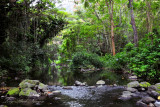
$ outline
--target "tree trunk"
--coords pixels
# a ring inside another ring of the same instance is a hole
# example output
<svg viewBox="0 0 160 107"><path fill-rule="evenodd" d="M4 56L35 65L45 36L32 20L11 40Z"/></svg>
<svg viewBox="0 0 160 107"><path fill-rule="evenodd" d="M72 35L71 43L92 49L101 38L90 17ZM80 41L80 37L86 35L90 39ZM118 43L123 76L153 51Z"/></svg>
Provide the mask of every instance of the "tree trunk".
<svg viewBox="0 0 160 107"><path fill-rule="evenodd" d="M114 57L116 53L115 51L115 47L114 36L114 27L113 14L113 4L114 4L113 0L109 0L109 4L107 0L106 0L106 3L108 7L108 9L110 16L111 32L111 36L112 46L112 53Z"/></svg>
<svg viewBox="0 0 160 107"><path fill-rule="evenodd" d="M134 17L133 8L132 4L133 0L129 0L129 4L131 17L131 24L133 29L134 35L134 40L135 46L138 46L138 37L137 30Z"/></svg>
<svg viewBox="0 0 160 107"><path fill-rule="evenodd" d="M151 33L152 31L153 23L153 19L151 11L151 1L150 0L146 0L146 8L147 20L146 19L147 23L147 33Z"/></svg>
<svg viewBox="0 0 160 107"><path fill-rule="evenodd" d="M115 48L114 35L114 28L113 15L113 1L111 1L111 35L112 43L112 47L113 57L116 53L115 52Z"/></svg>

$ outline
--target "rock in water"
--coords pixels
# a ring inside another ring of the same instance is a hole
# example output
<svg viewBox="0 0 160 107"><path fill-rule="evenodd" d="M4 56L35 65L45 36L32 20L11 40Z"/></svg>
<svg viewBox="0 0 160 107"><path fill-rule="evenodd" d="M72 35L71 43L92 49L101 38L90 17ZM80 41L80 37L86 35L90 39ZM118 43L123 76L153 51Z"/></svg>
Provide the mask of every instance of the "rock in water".
<svg viewBox="0 0 160 107"><path fill-rule="evenodd" d="M129 79L132 80L137 80L137 76L130 76Z"/></svg>
<svg viewBox="0 0 160 107"><path fill-rule="evenodd" d="M101 80L100 80L96 82L96 85L105 85L105 81Z"/></svg>
<svg viewBox="0 0 160 107"><path fill-rule="evenodd" d="M142 97L142 102L147 103L145 104L154 103L156 100L151 97L144 97L143 99Z"/></svg>
<svg viewBox="0 0 160 107"><path fill-rule="evenodd" d="M129 91L133 93L139 91L137 89L133 88L131 88L127 87L127 91Z"/></svg>
<svg viewBox="0 0 160 107"><path fill-rule="evenodd" d="M113 84L114 87L118 86L116 85L118 84Z"/></svg>
<svg viewBox="0 0 160 107"><path fill-rule="evenodd" d="M157 92L153 90L149 91L151 90L148 90L147 93L152 97L157 99L160 94Z"/></svg>
<svg viewBox="0 0 160 107"><path fill-rule="evenodd" d="M68 86L64 86L63 89L70 90L72 90L72 87Z"/></svg>
<svg viewBox="0 0 160 107"><path fill-rule="evenodd" d="M46 85L42 83L41 82L38 86L38 89L42 90L44 92L46 90L48 90L48 85Z"/></svg>
<svg viewBox="0 0 160 107"><path fill-rule="evenodd" d="M79 81L75 81L75 85L78 86L86 86L87 85L86 82L83 82L83 83Z"/></svg>
<svg viewBox="0 0 160 107"><path fill-rule="evenodd" d="M146 91L146 89L142 87L141 87L137 89L139 90L138 91L142 92Z"/></svg>
<svg viewBox="0 0 160 107"><path fill-rule="evenodd" d="M157 87L154 85L152 85L148 87L148 90L157 90Z"/></svg>
<svg viewBox="0 0 160 107"><path fill-rule="evenodd" d="M153 104L157 107L160 107L160 102L157 101Z"/></svg>
<svg viewBox="0 0 160 107"><path fill-rule="evenodd" d="M38 93L36 91L29 88L25 88L24 90L23 88L19 94L19 96L34 97L37 97Z"/></svg>
<svg viewBox="0 0 160 107"><path fill-rule="evenodd" d="M129 92L131 91L123 91L123 93L119 99L123 101L130 100L132 97L133 96L136 94Z"/></svg>
<svg viewBox="0 0 160 107"><path fill-rule="evenodd" d="M25 79L27 80L23 80L19 85L19 87L23 89L26 88L32 88L39 84L40 82L37 80L33 80Z"/></svg>
<svg viewBox="0 0 160 107"><path fill-rule="evenodd" d="M53 91L51 92L55 95L61 94L61 91Z"/></svg>
<svg viewBox="0 0 160 107"><path fill-rule="evenodd" d="M43 93L47 96L52 97L52 96L61 94L61 91L51 91L53 92L48 91L48 92Z"/></svg>
<svg viewBox="0 0 160 107"><path fill-rule="evenodd" d="M155 86L156 86L156 90L159 94L160 92L160 83L156 83Z"/></svg>
<svg viewBox="0 0 160 107"><path fill-rule="evenodd" d="M129 95L121 95L121 97L119 99L123 101L126 101L131 99L131 96Z"/></svg>
<svg viewBox="0 0 160 107"><path fill-rule="evenodd" d="M128 82L127 87L133 88L137 88L140 87L139 82L138 81L134 81L129 83Z"/></svg>
<svg viewBox="0 0 160 107"><path fill-rule="evenodd" d="M140 100L141 101L137 101L136 105L140 107L148 107L148 105L144 103Z"/></svg>
<svg viewBox="0 0 160 107"><path fill-rule="evenodd" d="M151 103L147 106L150 107L155 107L153 103Z"/></svg>
<svg viewBox="0 0 160 107"><path fill-rule="evenodd" d="M156 83L155 85L159 90L160 88L160 83Z"/></svg>

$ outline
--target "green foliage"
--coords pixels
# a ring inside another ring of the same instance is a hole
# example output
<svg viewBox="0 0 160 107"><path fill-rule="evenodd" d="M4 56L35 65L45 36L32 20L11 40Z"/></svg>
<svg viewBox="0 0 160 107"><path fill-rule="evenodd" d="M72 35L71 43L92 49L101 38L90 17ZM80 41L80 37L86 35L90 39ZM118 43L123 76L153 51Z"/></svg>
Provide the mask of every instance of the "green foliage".
<svg viewBox="0 0 160 107"><path fill-rule="evenodd" d="M106 62L106 66L111 69L115 71L121 71L125 69L126 69L126 62L127 64L126 59L125 54L126 56L125 52L121 52L119 53L118 53L113 57Z"/></svg>
<svg viewBox="0 0 160 107"><path fill-rule="evenodd" d="M130 58L130 63L129 65L131 70L134 71L135 74L140 77L143 77L150 80L152 79L156 80L160 79L159 77L160 75L160 71L159 73L160 67L159 68L160 64L160 45L159 45L160 43L160 39L158 38L156 38L152 40L146 38L142 39L139 43L139 47L136 49L135 50L135 54L136 52L135 56Z"/></svg>
<svg viewBox="0 0 160 107"><path fill-rule="evenodd" d="M94 66L96 68L101 68L105 65L103 65L103 61L101 61L99 56L97 54L93 54L84 52L78 52L74 54L72 60L71 65L71 69L76 69L84 67L82 68L88 68L90 66Z"/></svg>
<svg viewBox="0 0 160 107"><path fill-rule="evenodd" d="M159 71L160 69L160 58L160 41L159 37L158 37L154 35L154 38L156 39L148 39L148 36L139 41L139 47L134 47L134 44L130 43L128 43L125 47L122 52L118 53L113 57L108 58L107 56L106 59L106 66L111 69L116 71L118 70L122 70L129 71L129 70L135 74L139 77L143 77L144 79L153 80L158 80L160 75Z"/></svg>
<svg viewBox="0 0 160 107"><path fill-rule="evenodd" d="M7 75L8 71L6 70L1 70L0 68L0 77L2 77L6 75Z"/></svg>
<svg viewBox="0 0 160 107"><path fill-rule="evenodd" d="M18 47L16 43L9 43L5 42L7 43L3 44L2 52L0 58L0 64L3 69L7 69L11 71L20 71L29 72L30 68L28 68L28 67L31 62L31 57L29 53L27 53L31 50L27 47L25 47L28 50L24 51L23 50L24 47L21 44L23 44L19 42L19 43Z"/></svg>
<svg viewBox="0 0 160 107"><path fill-rule="evenodd" d="M18 0L15 2L7 0L2 0L4 1L0 3L0 25L4 25L0 29L0 66L2 69L6 69L9 73L11 72L15 72L28 73L34 70L38 71L53 62L49 59L54 55L50 55L51 52L53 54L52 48L50 48L45 44L49 42L50 38L51 39L57 35L63 28L65 24L64 19L66 17L60 17L65 13L58 13L58 10L53 3L49 0L44 0L35 2L35 1L35 0L28 0L26 1L22 0Z"/></svg>

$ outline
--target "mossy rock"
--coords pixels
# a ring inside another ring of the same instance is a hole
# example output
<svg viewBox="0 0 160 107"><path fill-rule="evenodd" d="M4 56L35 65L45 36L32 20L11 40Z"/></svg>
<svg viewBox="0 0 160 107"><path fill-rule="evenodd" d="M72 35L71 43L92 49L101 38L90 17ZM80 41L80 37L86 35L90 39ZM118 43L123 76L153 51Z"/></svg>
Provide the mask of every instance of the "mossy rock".
<svg viewBox="0 0 160 107"><path fill-rule="evenodd" d="M157 91L160 95L160 90L156 90L156 93Z"/></svg>
<svg viewBox="0 0 160 107"><path fill-rule="evenodd" d="M146 88L152 85L148 82L141 82L139 85L144 88Z"/></svg>
<svg viewBox="0 0 160 107"><path fill-rule="evenodd" d="M156 89L156 93L157 91L160 95L160 83L156 83L155 85Z"/></svg>
<svg viewBox="0 0 160 107"><path fill-rule="evenodd" d="M39 89L43 91L47 90L48 89L48 85L46 85L42 83L41 82L38 86L38 90Z"/></svg>
<svg viewBox="0 0 160 107"><path fill-rule="evenodd" d="M36 91L29 88L25 88L24 90L23 88L19 94L19 96L23 96L30 97L36 95L38 93Z"/></svg>
<svg viewBox="0 0 160 107"><path fill-rule="evenodd" d="M138 81L134 81L129 83L128 82L127 87L132 88L136 88L140 87L139 82Z"/></svg>
<svg viewBox="0 0 160 107"><path fill-rule="evenodd" d="M8 91L7 95L12 96L18 96L20 92L19 88L12 88Z"/></svg>
<svg viewBox="0 0 160 107"><path fill-rule="evenodd" d="M37 80L33 80L25 79L27 80L23 80L19 85L19 87L23 89L26 88L32 88L39 84L40 82Z"/></svg>
<svg viewBox="0 0 160 107"><path fill-rule="evenodd" d="M158 90L160 90L160 83L156 83L155 85Z"/></svg>

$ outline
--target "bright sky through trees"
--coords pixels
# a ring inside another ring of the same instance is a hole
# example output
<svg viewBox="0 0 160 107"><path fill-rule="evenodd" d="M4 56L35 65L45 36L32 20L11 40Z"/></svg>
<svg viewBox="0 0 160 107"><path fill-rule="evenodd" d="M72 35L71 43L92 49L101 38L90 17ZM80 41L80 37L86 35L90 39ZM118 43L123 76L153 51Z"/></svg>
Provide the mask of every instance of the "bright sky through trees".
<svg viewBox="0 0 160 107"><path fill-rule="evenodd" d="M64 8L65 10L66 11L72 13L73 13L74 9L74 4L75 6L74 0L62 0L62 2L60 3L56 3L56 7L60 8Z"/></svg>

